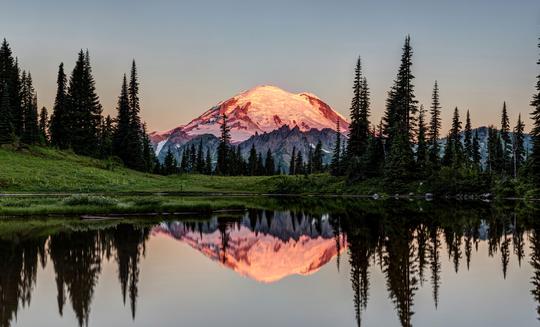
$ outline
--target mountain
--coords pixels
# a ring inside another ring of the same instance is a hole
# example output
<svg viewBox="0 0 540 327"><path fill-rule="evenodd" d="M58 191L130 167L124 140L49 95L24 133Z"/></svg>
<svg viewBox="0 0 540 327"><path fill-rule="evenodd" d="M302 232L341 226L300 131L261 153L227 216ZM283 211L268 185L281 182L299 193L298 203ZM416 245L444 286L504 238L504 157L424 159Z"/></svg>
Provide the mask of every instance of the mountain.
<svg viewBox="0 0 540 327"><path fill-rule="evenodd" d="M263 283L273 283L291 275L310 275L316 272L334 257L346 250L346 240L344 235L334 236L333 229L327 220L321 220L313 219L303 215L299 217L287 212L266 212L256 213L252 212L246 214L240 223L234 224L225 224L214 218L200 227L194 228L182 222L174 222L164 223L153 229L153 234L165 234L187 244L215 262L231 269L241 275ZM336 241L340 244L338 248Z"/></svg>
<svg viewBox="0 0 540 327"><path fill-rule="evenodd" d="M307 132L313 129L319 130L328 129L334 130L338 120L344 133L348 130L349 124L345 118L316 96L310 93L293 94L275 86L258 86L219 103L189 123L164 132L154 132L150 134L151 139L158 155L166 143L183 144L198 135L209 134L219 137L223 113L227 116L228 124L231 128L232 142L236 144L246 140L251 137L263 133L269 133L286 125L293 130L296 126L302 132Z"/></svg>

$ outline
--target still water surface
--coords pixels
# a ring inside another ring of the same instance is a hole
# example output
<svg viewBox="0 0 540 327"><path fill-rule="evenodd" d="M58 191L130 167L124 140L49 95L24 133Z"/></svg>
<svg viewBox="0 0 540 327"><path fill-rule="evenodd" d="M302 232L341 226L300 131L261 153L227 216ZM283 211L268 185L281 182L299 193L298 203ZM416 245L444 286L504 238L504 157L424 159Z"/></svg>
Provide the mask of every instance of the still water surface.
<svg viewBox="0 0 540 327"><path fill-rule="evenodd" d="M0 222L0 326L509 326L538 326L540 291L540 224L531 213L484 204L462 206L457 204L356 202L332 206L300 209L284 206L276 209L258 210L152 223L119 221L87 224L64 224L59 227L25 227L22 221L15 229L12 222Z"/></svg>

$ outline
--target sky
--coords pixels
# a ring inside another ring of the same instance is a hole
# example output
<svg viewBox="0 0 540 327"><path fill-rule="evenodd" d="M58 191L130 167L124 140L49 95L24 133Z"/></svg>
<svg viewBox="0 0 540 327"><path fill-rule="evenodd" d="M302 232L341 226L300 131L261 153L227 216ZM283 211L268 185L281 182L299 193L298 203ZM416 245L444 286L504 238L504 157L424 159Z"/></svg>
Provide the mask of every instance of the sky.
<svg viewBox="0 0 540 327"><path fill-rule="evenodd" d="M456 0L452 1L412 0L405 1L329 0L220 1L108 0L81 1L75 0L18 0L4 1L0 15L0 36L8 40L23 69L31 71L40 105L51 109L54 102L58 65L63 61L68 72L72 71L79 49L88 49L104 113L114 115L123 74L129 72L132 58L136 60L141 84L142 119L147 122L149 130L166 130L188 122L219 102L258 85L275 85L295 93L306 91L317 95L337 111L348 116L355 61L360 55L372 95L371 120L376 124L383 114L386 95L397 72L404 38L409 33L414 52L413 61L417 99L426 107L430 105L433 82L438 80L443 111L443 130L449 129L453 108L457 106L463 114L469 108L474 126L499 124L503 100L507 103L512 126L520 112L525 120L526 130L530 130L529 105L540 69L536 62L540 55L537 45L540 34L540 0Z"/></svg>

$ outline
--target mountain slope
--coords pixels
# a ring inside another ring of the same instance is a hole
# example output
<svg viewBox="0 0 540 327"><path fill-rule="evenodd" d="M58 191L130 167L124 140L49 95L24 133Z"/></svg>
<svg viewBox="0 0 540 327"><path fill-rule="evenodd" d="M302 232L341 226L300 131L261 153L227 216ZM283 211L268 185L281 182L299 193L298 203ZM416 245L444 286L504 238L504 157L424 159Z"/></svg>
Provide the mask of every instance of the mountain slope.
<svg viewBox="0 0 540 327"><path fill-rule="evenodd" d="M266 132L270 132L283 126L287 126L292 129L296 126L303 132L313 129L321 130L326 128L335 129L338 120L343 131L347 131L349 124L345 118L334 110L315 95L308 93L293 94L277 87L267 86L258 86L217 104L197 118L186 124L165 132L155 132L150 135L156 146L156 150L160 150L159 143L171 138L178 137L184 138L204 134L220 135L220 127L222 123L222 116L226 114L231 131L232 143L238 143L245 140L254 135Z"/></svg>

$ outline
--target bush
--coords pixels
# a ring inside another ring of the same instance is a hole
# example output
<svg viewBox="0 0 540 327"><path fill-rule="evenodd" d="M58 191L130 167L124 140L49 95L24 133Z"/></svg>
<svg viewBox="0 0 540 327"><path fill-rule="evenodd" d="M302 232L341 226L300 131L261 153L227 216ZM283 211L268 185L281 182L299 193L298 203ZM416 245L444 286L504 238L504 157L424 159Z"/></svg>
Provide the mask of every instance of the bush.
<svg viewBox="0 0 540 327"><path fill-rule="evenodd" d="M62 200L63 204L70 206L76 206L89 205L105 207L108 206L113 206L117 205L118 201L109 197L101 196L77 195L72 195Z"/></svg>

